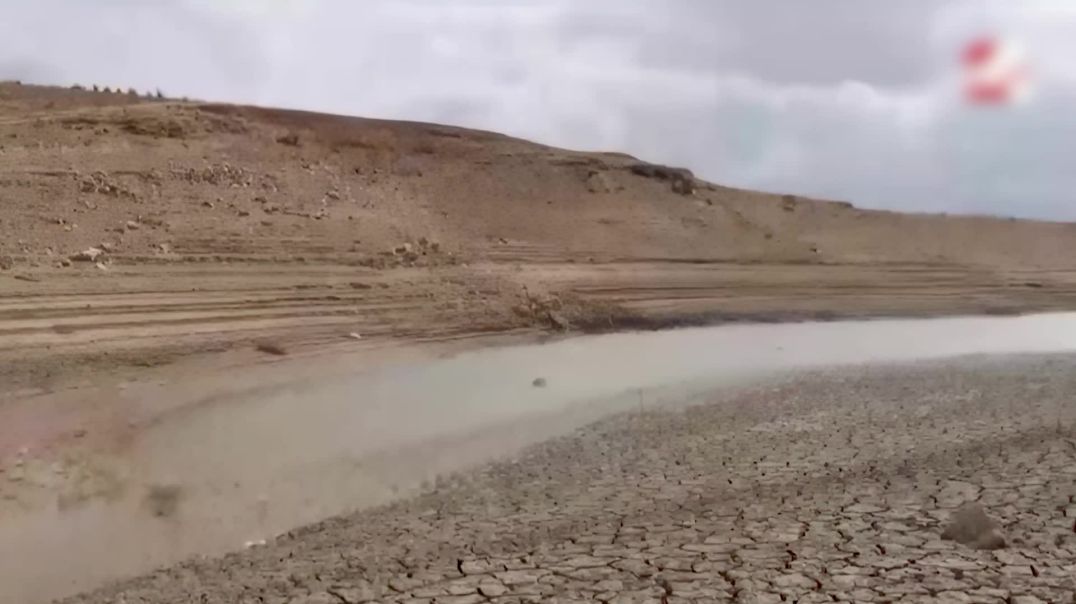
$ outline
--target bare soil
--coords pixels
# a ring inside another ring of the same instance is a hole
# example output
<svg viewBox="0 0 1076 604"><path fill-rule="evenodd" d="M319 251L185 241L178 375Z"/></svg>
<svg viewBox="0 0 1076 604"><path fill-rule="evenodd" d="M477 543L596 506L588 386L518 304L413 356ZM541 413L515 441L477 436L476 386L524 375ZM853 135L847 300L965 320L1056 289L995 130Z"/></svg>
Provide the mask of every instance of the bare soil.
<svg viewBox="0 0 1076 604"><path fill-rule="evenodd" d="M492 133L435 125L144 98L132 95L7 84L0 85L0 379L7 388L54 389L95 377L271 342L290 353L332 352L355 341L452 338L516 330L539 332L619 330L742 320L791 320L863 316L1004 313L1076 308L1076 225L985 218L864 211L843 203L733 189L695 179L689 171L650 164L618 153L584 153L551 148Z"/></svg>
<svg viewBox="0 0 1076 604"><path fill-rule="evenodd" d="M79 488L47 503L61 509L120 491L90 453L127 445L148 418L170 411L196 381L206 403L229 393L228 376L271 389L284 379L277 364L298 357L312 368L361 354L373 365L387 358L581 333L729 322L964 314L1007 314L1076 308L1076 224L867 211L847 203L733 189L702 181L683 169L654 165L623 154L570 152L491 133L449 127L3 83L0 89L0 459L7 485L42 463ZM330 521L223 563L190 563L85 601L240 601L355 602L387 596L437 602L510 601L533 595L521 586L552 583L555 593L702 599L759 593L762 602L807 585L829 553L852 570L828 591L862 602L860 574L879 597L898 599L875 579L893 569L893 585L911 585L911 579L966 576L1018 596L1050 600L1069 587L1051 573L1072 571L1071 545L1054 531L1060 486L1029 470L1031 458L1060 473L1068 470L1071 423L1062 406L1057 412L1057 436L1044 437L1046 417L1004 407L994 392L1018 398L1042 386L1040 402L1054 412L1057 393L1071 393L1069 361L1027 366L1029 377L976 369L915 376L916 383L945 387L947 375L982 381L983 408L1019 432L972 429L967 451L1003 450L1008 457L969 469L924 422L904 415L857 416L846 431L862 457L841 458L857 482L832 473L830 438L755 429L764 410L814 404L792 395L713 407L720 421L690 414L645 416L642 426L625 418L534 452L557 466L498 465L455 489L355 518ZM950 505L933 500L875 511L857 506L896 484L904 494L928 477L939 487L967 473L966 480L997 480L1037 507L980 497L1005 532L1033 543L1019 558L947 557L958 545L915 537L899 542L916 551L895 567L860 564L853 558L875 559L854 534L893 531L894 522L932 531ZM807 508L787 508L794 492L820 514L835 500L834 527L804 552L787 546L788 527L804 526ZM928 392L854 381L854 391L831 385L840 396L935 400ZM741 551L723 542L692 550L703 535L684 532L688 516L711 523L707 535L732 529ZM714 474L720 461L744 471L766 461L761 442L784 454L785 472ZM146 506L165 519L183 494L164 481ZM912 477L903 465L885 475L870 472L914 444ZM694 487L732 479L728 501L717 506ZM159 380L174 398L143 400L131 391ZM700 584L682 574L727 560ZM967 421L962 394L956 404L946 422ZM818 489L845 487L845 499L834 500ZM761 495L773 476L782 499ZM1062 549L1040 549L1040 532ZM637 441L604 432L639 431ZM4 495L0 510L23 504ZM890 432L859 432L882 422ZM579 489L594 484L597 500Z"/></svg>

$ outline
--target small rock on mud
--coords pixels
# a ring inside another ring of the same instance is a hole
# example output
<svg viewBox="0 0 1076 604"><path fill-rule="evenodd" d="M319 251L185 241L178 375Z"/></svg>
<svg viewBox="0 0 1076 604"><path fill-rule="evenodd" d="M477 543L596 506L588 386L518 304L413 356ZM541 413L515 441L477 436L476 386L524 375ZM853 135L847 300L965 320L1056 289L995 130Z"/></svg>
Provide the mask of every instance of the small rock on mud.
<svg viewBox="0 0 1076 604"><path fill-rule="evenodd" d="M173 517L178 510L180 500L182 496L182 489L179 485L163 484L150 486L144 501L147 508L153 516L160 518Z"/></svg>
<svg viewBox="0 0 1076 604"><path fill-rule="evenodd" d="M963 545L976 549L992 550L1004 548L1006 544L1004 537L999 533L997 523L988 516L982 506L977 503L969 503L962 507L953 514L948 525L941 535L942 539L955 541Z"/></svg>
<svg viewBox="0 0 1076 604"><path fill-rule="evenodd" d="M105 253L101 248L91 247L83 251L70 256L70 260L74 261L89 262L97 262L98 258Z"/></svg>
<svg viewBox="0 0 1076 604"><path fill-rule="evenodd" d="M288 351L281 344L274 342L264 341L256 344L255 349L261 352L277 356L284 356L288 354Z"/></svg>

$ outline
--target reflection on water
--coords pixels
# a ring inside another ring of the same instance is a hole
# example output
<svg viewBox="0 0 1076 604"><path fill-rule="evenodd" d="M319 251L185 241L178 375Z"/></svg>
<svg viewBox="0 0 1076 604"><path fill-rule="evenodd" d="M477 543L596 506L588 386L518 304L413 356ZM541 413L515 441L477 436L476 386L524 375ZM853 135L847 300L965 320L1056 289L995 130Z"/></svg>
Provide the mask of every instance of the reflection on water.
<svg viewBox="0 0 1076 604"><path fill-rule="evenodd" d="M1016 317L736 326L583 337L549 344L484 350L435 361L395 366L349 378L258 392L239 393L170 414L140 433L114 471L125 478L124 488L108 497L0 518L0 601L42 602L201 553L221 553L325 517L390 501L414 491L437 477L513 451L618 410L629 409L658 397L686 397L699 390L786 369L836 364L913 360L979 353L1076 351L1076 313Z"/></svg>

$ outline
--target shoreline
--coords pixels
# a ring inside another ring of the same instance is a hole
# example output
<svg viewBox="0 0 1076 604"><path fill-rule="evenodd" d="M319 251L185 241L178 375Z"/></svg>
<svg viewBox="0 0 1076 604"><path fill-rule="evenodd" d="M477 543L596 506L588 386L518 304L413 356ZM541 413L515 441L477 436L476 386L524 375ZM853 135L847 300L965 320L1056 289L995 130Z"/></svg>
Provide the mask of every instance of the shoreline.
<svg viewBox="0 0 1076 604"><path fill-rule="evenodd" d="M885 366L819 370L711 395L701 404L678 409L625 412L448 481L417 498L305 526L263 546L219 559L195 560L66 602L110 602L119 597L168 603L206 593L209 602L241 601L244 597L316 602L339 596L345 602L418 600L429 602L548 597L684 601L786 597L811 602L973 597L973 601L1028 597L1060 602L1075 593L1076 537L1072 537L1073 490L1076 467L1076 410L1065 402L1076 392L1076 354L961 359ZM978 500L1000 523L1010 547L995 552L974 550L939 538L947 519L961 504Z"/></svg>

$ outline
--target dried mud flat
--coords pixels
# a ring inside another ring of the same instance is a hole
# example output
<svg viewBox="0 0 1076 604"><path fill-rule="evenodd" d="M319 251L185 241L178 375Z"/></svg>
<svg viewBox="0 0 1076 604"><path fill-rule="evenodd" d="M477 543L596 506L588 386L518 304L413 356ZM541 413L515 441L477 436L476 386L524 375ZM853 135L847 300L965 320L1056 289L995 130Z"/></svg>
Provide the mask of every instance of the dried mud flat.
<svg viewBox="0 0 1076 604"><path fill-rule="evenodd" d="M448 480L419 498L298 529L267 544L221 559L197 560L65 602L246 603L332 604L370 602L456 603L561 601L648 602L1076 602L1076 355L967 358L902 366L845 368L805 373L741 389L713 393L702 405L625 413L532 449L514 459ZM995 523L1006 547L979 550L942 537L958 509L975 501Z"/></svg>

